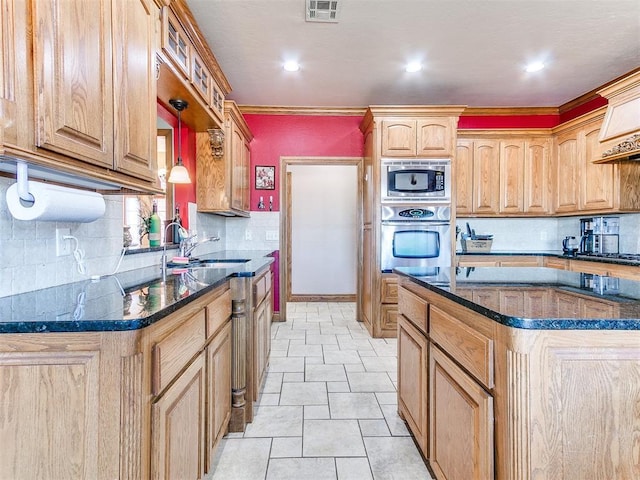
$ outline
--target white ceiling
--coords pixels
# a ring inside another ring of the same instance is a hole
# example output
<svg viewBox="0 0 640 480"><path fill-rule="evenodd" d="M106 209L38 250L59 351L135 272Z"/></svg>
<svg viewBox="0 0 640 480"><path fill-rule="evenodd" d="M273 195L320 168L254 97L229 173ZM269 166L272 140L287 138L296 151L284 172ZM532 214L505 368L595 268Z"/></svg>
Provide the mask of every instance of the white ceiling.
<svg viewBox="0 0 640 480"><path fill-rule="evenodd" d="M369 105L456 104L480 107L558 107L640 66L640 0L341 0L339 23L311 23L305 22L305 0L185 0L233 89L229 97L241 105L330 107L363 107ZM531 60L543 60L548 66L542 71L527 75L522 68ZM425 66L421 72L410 74L403 70L409 60L421 60ZM284 72L281 65L288 59L298 60L302 66L298 72Z"/></svg>

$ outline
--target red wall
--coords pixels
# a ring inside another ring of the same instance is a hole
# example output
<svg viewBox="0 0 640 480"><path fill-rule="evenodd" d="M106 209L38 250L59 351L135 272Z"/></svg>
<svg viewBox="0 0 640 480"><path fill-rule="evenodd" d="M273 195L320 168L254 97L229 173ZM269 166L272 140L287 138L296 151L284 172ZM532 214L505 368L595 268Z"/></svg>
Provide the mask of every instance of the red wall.
<svg viewBox="0 0 640 480"><path fill-rule="evenodd" d="M362 116L320 116L245 114L244 117L254 136L251 146L251 166L250 174L251 196L251 211L258 211L259 196L262 196L267 212L269 208L269 198L273 196L273 211L279 211L280 179L280 157L287 156L318 157L361 157L363 153L363 136L359 129ZM551 128L597 108L607 103L605 98L598 98L561 115L480 116L461 116L457 128L466 129L505 128ZM175 202L180 204L181 215L188 229L187 202L196 202L195 132L182 123L182 154L183 162L190 172L193 183L189 185L175 185ZM275 190L255 190L255 166L275 166ZM158 102L158 116L177 129L177 116ZM178 155L177 136L174 141L174 162Z"/></svg>
<svg viewBox="0 0 640 480"><path fill-rule="evenodd" d="M187 203L190 202L196 203L196 167L195 160L196 156L195 139L195 132L182 122L181 137L182 135L182 157L183 163L189 171L192 182L191 184L175 184L174 204L180 206L180 212L183 226L188 229L189 223ZM174 113L166 109L163 105L157 102L157 115L170 125L177 131L178 121ZM178 152L178 136L174 134L174 143L173 148L174 164L177 160Z"/></svg>
<svg viewBox="0 0 640 480"><path fill-rule="evenodd" d="M364 144L363 136L358 127L362 119L358 116L315 116L247 114L243 116L254 136L251 146L251 210L257 210L259 197L263 196L266 210L269 210L269 197L273 195L273 211L279 211L280 156L299 156L312 157L316 156L333 157L362 157ZM255 190L255 166L275 166L275 190Z"/></svg>

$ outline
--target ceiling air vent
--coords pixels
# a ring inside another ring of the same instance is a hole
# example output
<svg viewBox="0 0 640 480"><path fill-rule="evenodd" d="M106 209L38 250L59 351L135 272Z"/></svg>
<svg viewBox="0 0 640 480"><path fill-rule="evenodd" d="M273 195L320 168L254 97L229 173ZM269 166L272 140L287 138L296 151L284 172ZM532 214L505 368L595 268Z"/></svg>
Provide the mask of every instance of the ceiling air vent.
<svg viewBox="0 0 640 480"><path fill-rule="evenodd" d="M339 5L339 0L306 0L306 21L311 22L324 22L337 23L338 21Z"/></svg>

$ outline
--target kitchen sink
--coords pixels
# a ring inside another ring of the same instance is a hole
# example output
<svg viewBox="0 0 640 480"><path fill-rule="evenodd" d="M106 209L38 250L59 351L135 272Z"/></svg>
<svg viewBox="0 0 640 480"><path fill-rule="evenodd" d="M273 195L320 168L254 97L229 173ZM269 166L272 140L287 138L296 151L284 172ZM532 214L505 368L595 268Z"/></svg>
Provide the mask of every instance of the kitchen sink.
<svg viewBox="0 0 640 480"><path fill-rule="evenodd" d="M199 263L187 266L190 268L203 268L226 269L237 268L245 265L249 260L242 259L242 260L222 260L202 261L197 262Z"/></svg>

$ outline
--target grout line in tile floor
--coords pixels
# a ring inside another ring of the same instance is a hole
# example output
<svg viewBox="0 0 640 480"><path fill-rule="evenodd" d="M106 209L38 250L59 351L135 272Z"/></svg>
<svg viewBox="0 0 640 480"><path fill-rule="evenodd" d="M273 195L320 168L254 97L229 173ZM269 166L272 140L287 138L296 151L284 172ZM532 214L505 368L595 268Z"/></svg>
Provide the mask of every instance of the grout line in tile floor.
<svg viewBox="0 0 640 480"><path fill-rule="evenodd" d="M356 317L355 303L313 302L287 304L287 322L272 323L272 348L269 368L263 388L256 406L254 420L242 433L231 433L224 437L216 453L213 471L205 480L381 480L398 478L427 480L431 477L404 423L397 414L397 339L373 339Z"/></svg>

